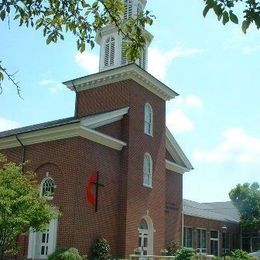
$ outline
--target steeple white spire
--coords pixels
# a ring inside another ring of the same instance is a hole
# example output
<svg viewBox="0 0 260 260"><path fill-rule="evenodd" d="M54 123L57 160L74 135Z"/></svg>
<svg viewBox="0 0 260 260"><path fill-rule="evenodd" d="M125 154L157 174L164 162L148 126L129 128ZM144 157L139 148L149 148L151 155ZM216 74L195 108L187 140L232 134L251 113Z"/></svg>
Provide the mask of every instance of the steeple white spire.
<svg viewBox="0 0 260 260"><path fill-rule="evenodd" d="M118 28L114 25L106 25L101 31L95 41L100 45L100 54L99 67L99 71L103 71L109 69L110 69L128 64L128 61L124 52L125 41L122 35L118 33ZM139 12L144 10L147 0L124 0L125 6L124 20L130 17L135 18ZM147 60L149 42L146 47L145 47L141 56L136 62L142 69L147 69L147 65L148 59Z"/></svg>

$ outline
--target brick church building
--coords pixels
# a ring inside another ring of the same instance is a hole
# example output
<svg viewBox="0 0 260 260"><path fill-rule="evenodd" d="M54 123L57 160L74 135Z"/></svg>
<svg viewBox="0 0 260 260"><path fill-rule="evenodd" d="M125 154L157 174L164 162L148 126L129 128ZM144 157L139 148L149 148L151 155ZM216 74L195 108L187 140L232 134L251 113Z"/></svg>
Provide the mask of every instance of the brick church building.
<svg viewBox="0 0 260 260"><path fill-rule="evenodd" d="M149 43L136 63L128 64L122 48L124 39L117 31L116 27L109 25L102 29L96 41L100 46L100 69L98 73L64 82L65 86L76 93L75 117L73 117L21 128L0 133L0 152L6 155L8 159L17 162L29 161L25 168L35 172L41 187L41 196L47 196L62 214L57 220L52 220L45 232L32 232L21 240L21 256L36 259L44 259L58 247L75 247L83 254L89 254L91 246L97 237L105 237L111 246L111 254L117 256L127 256L140 246L143 254L158 254L171 239L181 243L182 237L182 178L184 173L191 170L192 166L170 132L165 125L165 101L175 98L178 94L147 72L147 52ZM139 10L144 9L147 0L127 0L125 16L136 16ZM98 194L94 191L98 188Z"/></svg>
<svg viewBox="0 0 260 260"><path fill-rule="evenodd" d="M235 242L235 236L239 237L239 220L216 213L204 214L210 210L204 205L199 205L194 202L184 201L184 212L182 194L183 174L193 169L191 164L174 138L165 125L165 111L166 101L175 98L178 94L170 88L147 72L148 43L141 56L135 63L128 63L123 49L124 39L113 25L108 25L102 29L96 39L100 47L100 64L98 73L64 82L65 87L76 92L75 113L73 117L58 120L7 131L0 133L0 152L6 155L9 160L19 163L29 161L24 170L34 171L40 184L40 196L44 196L63 214L57 219L52 220L44 232L34 232L30 229L29 236L20 238L21 249L18 258L44 259L58 247L76 247L82 255L88 255L96 238L103 237L109 241L112 256L127 256L133 253L135 248L140 247L143 255L156 255L172 241L188 247L199 248L202 252L220 255L223 244L220 240L223 225L228 225L230 236ZM135 17L139 11L144 9L147 0L125 0L125 17ZM228 247L237 247L237 241Z"/></svg>

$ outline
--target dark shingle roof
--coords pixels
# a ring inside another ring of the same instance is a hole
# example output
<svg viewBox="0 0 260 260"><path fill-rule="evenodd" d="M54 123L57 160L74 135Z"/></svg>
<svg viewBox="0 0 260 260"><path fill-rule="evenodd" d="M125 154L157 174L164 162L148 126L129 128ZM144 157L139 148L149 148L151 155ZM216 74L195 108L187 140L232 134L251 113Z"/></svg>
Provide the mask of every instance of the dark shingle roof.
<svg viewBox="0 0 260 260"><path fill-rule="evenodd" d="M2 132L0 132L0 138L16 135L16 134L27 133L33 131L45 129L68 124L75 123L79 122L80 120L74 117L71 117L67 118L51 121L33 125L28 126L20 128L10 130Z"/></svg>
<svg viewBox="0 0 260 260"><path fill-rule="evenodd" d="M217 220L222 221L235 222L239 222L240 217L238 212L236 208L234 206L231 201L225 202L202 203L194 202L196 201L186 200L184 198L183 203L183 208L184 214L203 218Z"/></svg>

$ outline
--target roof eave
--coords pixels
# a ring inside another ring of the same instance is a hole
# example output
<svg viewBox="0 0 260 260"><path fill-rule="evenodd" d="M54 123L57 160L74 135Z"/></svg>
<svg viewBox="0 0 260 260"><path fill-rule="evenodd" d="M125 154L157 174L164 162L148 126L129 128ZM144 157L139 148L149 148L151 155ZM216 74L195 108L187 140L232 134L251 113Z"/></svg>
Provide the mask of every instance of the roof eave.
<svg viewBox="0 0 260 260"><path fill-rule="evenodd" d="M69 89L73 90L81 91L98 87L108 84L130 79L133 80L158 96L165 100L169 100L179 95L177 93L160 81L146 71L142 69L134 63L128 65L119 67L113 69L100 72L86 76L63 82Z"/></svg>

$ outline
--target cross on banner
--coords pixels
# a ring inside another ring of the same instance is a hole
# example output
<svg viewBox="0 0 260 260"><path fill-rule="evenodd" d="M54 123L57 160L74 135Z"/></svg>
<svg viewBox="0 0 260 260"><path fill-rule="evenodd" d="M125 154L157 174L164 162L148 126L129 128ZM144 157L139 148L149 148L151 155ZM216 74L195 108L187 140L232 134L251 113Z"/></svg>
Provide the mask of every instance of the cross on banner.
<svg viewBox="0 0 260 260"><path fill-rule="evenodd" d="M94 171L92 175L90 177L87 183L86 192L87 192L86 197L87 197L87 201L95 207L95 212L97 212L98 208L98 201L99 187L104 187L104 184L100 184L99 181L99 171ZM95 195L93 195L91 190L94 185L95 185Z"/></svg>

